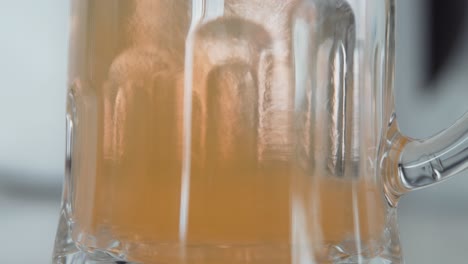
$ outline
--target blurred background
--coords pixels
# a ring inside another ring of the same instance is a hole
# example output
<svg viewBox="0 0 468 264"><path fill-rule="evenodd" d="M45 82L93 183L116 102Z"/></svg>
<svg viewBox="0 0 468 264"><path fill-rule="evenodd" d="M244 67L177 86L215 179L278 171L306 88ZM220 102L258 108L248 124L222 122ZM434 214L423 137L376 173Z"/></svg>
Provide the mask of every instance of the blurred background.
<svg viewBox="0 0 468 264"><path fill-rule="evenodd" d="M17 0L13 1L0 1L0 176L0 252L3 263L13 264L36 263L50 263L50 259L57 225L64 166L64 128L69 1L43 0ZM464 0L455 1L399 0L397 6L397 46L396 101L400 126L405 134L415 138L424 138L434 134L451 124L468 109L468 2ZM402 199L399 210L402 242L407 264L466 263L466 253L468 249L468 175L450 180L432 188L412 193Z"/></svg>

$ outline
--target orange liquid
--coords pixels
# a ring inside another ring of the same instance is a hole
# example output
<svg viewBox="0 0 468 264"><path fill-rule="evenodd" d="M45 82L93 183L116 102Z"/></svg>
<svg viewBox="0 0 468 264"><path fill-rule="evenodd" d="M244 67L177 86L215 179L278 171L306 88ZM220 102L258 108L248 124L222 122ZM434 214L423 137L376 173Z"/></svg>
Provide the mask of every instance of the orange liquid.
<svg viewBox="0 0 468 264"><path fill-rule="evenodd" d="M165 1L101 0L89 2L88 66L92 74L87 78L83 77L72 88L77 108L73 157L75 238L85 246L125 254L131 260L147 263L200 263L290 263L294 256L292 247L302 242L301 236L313 241L315 254L320 255L322 249L349 239L359 239L364 245L380 239L384 226L384 204L377 184L364 178L357 180L336 178L317 170L304 172L298 168L293 143L278 147L272 146L267 152L272 155L262 155L264 132L259 129L257 112L260 106L256 97L258 87L248 65L239 64L220 67L210 72L204 82L193 83L193 97L190 158L191 165L189 178L184 178L182 174L184 135L183 129L184 65L184 43L188 25L186 6L171 6L172 14L163 14L158 10L166 10ZM194 75L208 66L203 57L195 55ZM280 136L294 142L293 129L285 129ZM165 19L168 24L178 24L170 33L160 24Z"/></svg>

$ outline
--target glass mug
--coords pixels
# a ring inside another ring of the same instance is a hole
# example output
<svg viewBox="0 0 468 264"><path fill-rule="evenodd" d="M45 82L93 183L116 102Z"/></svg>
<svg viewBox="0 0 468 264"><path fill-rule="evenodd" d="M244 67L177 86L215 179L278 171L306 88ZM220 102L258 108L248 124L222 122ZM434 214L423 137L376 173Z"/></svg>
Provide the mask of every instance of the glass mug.
<svg viewBox="0 0 468 264"><path fill-rule="evenodd" d="M409 191L439 182L467 168L468 150L468 114L444 133L424 141L409 139L399 133L394 113L393 90L394 66L394 0L73 0L72 4L67 126L66 174L61 215L53 258L54 263L168 263L200 264L221 263L231 264L402 263L396 220L396 208L399 197Z"/></svg>

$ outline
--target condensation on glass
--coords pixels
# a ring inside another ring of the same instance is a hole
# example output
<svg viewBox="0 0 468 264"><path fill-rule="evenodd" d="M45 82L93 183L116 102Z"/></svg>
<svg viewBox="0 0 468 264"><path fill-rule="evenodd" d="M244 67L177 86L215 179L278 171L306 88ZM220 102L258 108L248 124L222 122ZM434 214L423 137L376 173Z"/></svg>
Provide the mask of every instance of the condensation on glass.
<svg viewBox="0 0 468 264"><path fill-rule="evenodd" d="M446 132L429 140L419 141L407 138L398 132L393 107L394 29L394 0L72 0L67 126L66 174L62 208L53 259L53 263L80 264L103 263L265 264L360 263L402 263L395 209L400 195L445 179L467 168L468 146L466 117Z"/></svg>

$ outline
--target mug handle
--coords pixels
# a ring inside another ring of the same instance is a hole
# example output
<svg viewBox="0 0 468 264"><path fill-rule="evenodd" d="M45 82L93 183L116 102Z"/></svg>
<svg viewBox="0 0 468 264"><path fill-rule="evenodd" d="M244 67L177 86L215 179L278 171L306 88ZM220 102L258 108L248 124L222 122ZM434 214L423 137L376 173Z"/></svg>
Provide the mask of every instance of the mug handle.
<svg viewBox="0 0 468 264"><path fill-rule="evenodd" d="M383 146L381 155L382 173L384 182L385 194L388 201L392 206L396 206L400 197L407 192L424 188L447 179L463 171L468 170L468 111L455 124L438 134L428 139L422 140L418 140L412 139L401 134L396 121L395 114L391 118Z"/></svg>

